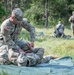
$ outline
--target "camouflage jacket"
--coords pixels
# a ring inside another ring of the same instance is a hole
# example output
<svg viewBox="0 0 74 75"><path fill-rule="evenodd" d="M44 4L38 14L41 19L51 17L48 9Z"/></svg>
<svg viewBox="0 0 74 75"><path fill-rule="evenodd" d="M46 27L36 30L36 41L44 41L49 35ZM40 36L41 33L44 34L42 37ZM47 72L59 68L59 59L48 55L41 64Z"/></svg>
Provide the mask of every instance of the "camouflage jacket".
<svg viewBox="0 0 74 75"><path fill-rule="evenodd" d="M11 19L7 19L2 23L1 28L1 32L4 36L4 39L5 43L9 45L10 46L14 46L15 45L17 49L18 48L19 48L15 43L15 41L19 39L18 36L20 33L22 29L22 27L26 29L30 34L30 41L34 41L35 39L35 28L26 20L28 19L23 18L22 22L20 24L16 25L9 20Z"/></svg>

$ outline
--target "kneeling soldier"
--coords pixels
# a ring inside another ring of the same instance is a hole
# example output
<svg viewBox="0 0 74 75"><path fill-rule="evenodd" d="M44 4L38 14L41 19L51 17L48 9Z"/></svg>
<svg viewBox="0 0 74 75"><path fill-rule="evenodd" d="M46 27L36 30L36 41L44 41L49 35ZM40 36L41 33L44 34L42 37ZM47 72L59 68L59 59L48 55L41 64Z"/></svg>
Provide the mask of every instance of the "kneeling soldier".
<svg viewBox="0 0 74 75"><path fill-rule="evenodd" d="M60 20L56 26L54 33L54 36L57 37L64 37L65 33L64 35L64 26L61 22Z"/></svg>

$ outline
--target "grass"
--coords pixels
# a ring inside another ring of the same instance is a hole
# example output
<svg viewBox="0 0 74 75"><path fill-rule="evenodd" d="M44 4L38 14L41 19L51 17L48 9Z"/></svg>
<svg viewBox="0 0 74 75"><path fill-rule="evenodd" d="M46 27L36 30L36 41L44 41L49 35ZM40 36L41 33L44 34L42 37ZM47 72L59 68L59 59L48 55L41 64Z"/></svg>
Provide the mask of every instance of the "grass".
<svg viewBox="0 0 74 75"><path fill-rule="evenodd" d="M0 75L10 75L5 71L3 69L0 73Z"/></svg>
<svg viewBox="0 0 74 75"><path fill-rule="evenodd" d="M49 54L55 55L60 57L67 56L71 56L73 59L74 61L74 40L72 39L56 38L50 36L53 36L54 28L53 27L51 28L37 28L36 26L36 34L37 34L35 42L35 47L42 47L46 50L45 51L44 55L51 55ZM20 38L21 36L23 40L24 39L28 41L29 41L29 33L27 32L23 29L20 35ZM71 31L70 28L66 28L65 30L65 34L67 35L71 35ZM42 36L38 36L39 32L43 32L45 34Z"/></svg>

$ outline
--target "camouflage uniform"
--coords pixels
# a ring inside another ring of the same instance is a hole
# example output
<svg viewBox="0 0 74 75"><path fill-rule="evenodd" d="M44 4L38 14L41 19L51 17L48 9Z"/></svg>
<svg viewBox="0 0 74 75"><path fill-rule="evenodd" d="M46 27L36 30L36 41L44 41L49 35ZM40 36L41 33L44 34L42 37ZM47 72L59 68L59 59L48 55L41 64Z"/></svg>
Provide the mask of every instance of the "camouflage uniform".
<svg viewBox="0 0 74 75"><path fill-rule="evenodd" d="M7 64L8 60L8 47L4 42L3 36L4 35L0 34L0 64Z"/></svg>
<svg viewBox="0 0 74 75"><path fill-rule="evenodd" d="M54 33L54 36L59 37L63 37L64 35L64 26L60 21L56 26Z"/></svg>
<svg viewBox="0 0 74 75"><path fill-rule="evenodd" d="M74 15L70 17L71 27L72 33L74 37Z"/></svg>
<svg viewBox="0 0 74 75"><path fill-rule="evenodd" d="M9 60L13 63L20 66L33 66L39 63L41 63L42 58L43 60L44 49L42 48L30 48L29 45L26 44L29 43L24 40L20 40L16 43L22 50L23 48L24 52L28 51L29 50L31 51L26 53L21 52L20 54L17 50L14 50L10 49L8 55L9 53L8 57L9 55ZM20 43L21 43L21 44L20 45Z"/></svg>
<svg viewBox="0 0 74 75"><path fill-rule="evenodd" d="M35 50L30 53L27 53L25 54L21 52L22 53L19 53L19 49L23 47L20 47L20 45L18 45L23 43L21 41L23 40L19 41L19 37L18 36L20 33L22 29L22 27L26 29L30 34L30 38L31 36L30 41L34 41L35 39L35 28L26 20L28 19L23 18L22 21L19 21L21 22L16 25L9 19L11 18L7 19L2 23L1 28L1 33L4 37L3 36L4 42L8 47L8 55L9 61L15 64L20 64L20 63L24 65L26 65L25 61L26 63L28 61L29 62L33 62L31 63L29 64L31 65L35 65L39 59L39 62L41 58L42 59L44 51L44 49L42 48L37 48L32 50ZM19 8L17 8L13 10L14 15L15 13L15 18L16 16L19 20L21 19L17 17L21 15L19 14L23 14L22 13ZM33 58L33 61L32 60Z"/></svg>

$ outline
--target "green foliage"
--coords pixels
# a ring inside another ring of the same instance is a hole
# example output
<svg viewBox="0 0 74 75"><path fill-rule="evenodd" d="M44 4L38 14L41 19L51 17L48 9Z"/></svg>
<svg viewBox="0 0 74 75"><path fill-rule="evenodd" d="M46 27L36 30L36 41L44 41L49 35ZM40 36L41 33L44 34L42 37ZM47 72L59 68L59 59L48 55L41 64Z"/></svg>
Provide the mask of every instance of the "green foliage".
<svg viewBox="0 0 74 75"><path fill-rule="evenodd" d="M22 31L19 37L22 39L24 39L28 41L29 39L30 41L30 36L28 32L25 31L27 30L22 29ZM22 36L22 37L21 38L21 36Z"/></svg>
<svg viewBox="0 0 74 75"><path fill-rule="evenodd" d="M37 25L38 24L44 24L44 6L39 2L34 3L36 4L31 4L31 8L25 11L25 12L24 16L28 18L31 22Z"/></svg>
<svg viewBox="0 0 74 75"><path fill-rule="evenodd" d="M5 12L4 7L3 9L1 2L0 5L0 20L5 14Z"/></svg>
<svg viewBox="0 0 74 75"><path fill-rule="evenodd" d="M72 1L66 0L53 0L55 1L51 0L49 1L48 2L48 16L49 26L52 25L54 25L57 21L61 20L66 24L70 23L68 21L68 20L71 14L71 13L74 9L73 0ZM40 25L44 26L45 24L45 0L39 0L41 1L37 0L38 1L32 0L30 5L30 3L29 2L30 8L25 10L24 17L27 17L32 23L36 25Z"/></svg>
<svg viewBox="0 0 74 75"><path fill-rule="evenodd" d="M24 12L24 17L28 18L29 21L35 25L40 25L44 26L45 24L45 18L46 20L45 15L46 15L45 12L45 8L46 0L6 0L8 1L4 0L6 1L2 0L1 1L2 5L0 7L3 5L6 11L6 18L8 15L9 17L12 9L12 8L16 7L20 7ZM69 23L68 20L72 12L73 10L74 12L74 3L73 5L74 1L74 0L49 0L51 1L48 0L48 9L47 7L48 13L48 20L49 24L48 22L49 26L52 25L54 25L58 20L62 20L64 24L68 24ZM2 15L4 15L4 14L3 10L0 10L0 14L3 14L1 15L0 16L1 19Z"/></svg>

